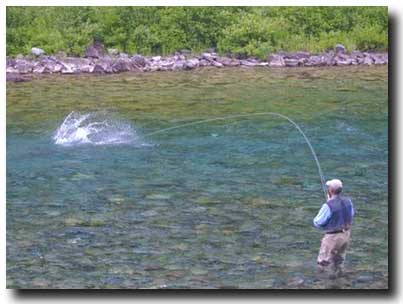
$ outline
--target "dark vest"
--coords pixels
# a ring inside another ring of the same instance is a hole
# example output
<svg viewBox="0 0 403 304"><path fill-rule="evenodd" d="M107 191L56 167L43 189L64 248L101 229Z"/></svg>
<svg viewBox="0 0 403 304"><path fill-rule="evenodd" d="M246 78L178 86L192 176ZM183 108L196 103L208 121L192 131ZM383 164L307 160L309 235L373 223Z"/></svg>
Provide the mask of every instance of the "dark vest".
<svg viewBox="0 0 403 304"><path fill-rule="evenodd" d="M349 227L352 223L352 204L350 199L344 197L336 196L327 202L327 206L328 205L332 213L331 217L326 225L323 227L325 231L335 231L343 229Z"/></svg>

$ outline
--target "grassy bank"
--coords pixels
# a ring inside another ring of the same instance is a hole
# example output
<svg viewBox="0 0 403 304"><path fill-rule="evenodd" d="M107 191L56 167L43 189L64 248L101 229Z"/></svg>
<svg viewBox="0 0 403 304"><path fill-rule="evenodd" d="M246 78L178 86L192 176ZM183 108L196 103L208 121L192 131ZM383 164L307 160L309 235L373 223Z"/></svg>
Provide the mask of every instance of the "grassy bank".
<svg viewBox="0 0 403 304"><path fill-rule="evenodd" d="M103 41L108 48L116 48L121 51L129 53L153 54L166 55L182 49L198 52L208 48L216 48L219 53L235 53L247 56L256 56L263 59L271 52L305 50L311 52L320 52L332 48L338 43L345 45L348 50L370 50L385 51L388 47L388 18L387 7L7 7L7 55L11 56L28 53L32 46L40 47L50 54L62 51L75 56L83 54L87 45L95 38Z"/></svg>

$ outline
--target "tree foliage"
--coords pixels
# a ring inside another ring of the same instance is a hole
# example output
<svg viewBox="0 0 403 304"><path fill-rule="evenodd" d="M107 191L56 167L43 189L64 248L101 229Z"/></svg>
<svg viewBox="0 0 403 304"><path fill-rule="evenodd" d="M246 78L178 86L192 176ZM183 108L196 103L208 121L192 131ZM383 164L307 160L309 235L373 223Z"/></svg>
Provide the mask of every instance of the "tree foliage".
<svg viewBox="0 0 403 304"><path fill-rule="evenodd" d="M208 48L215 48L221 53L227 53L264 58L269 52L305 50L313 52L318 52L333 48L336 43L342 43L350 50L356 49L365 50L388 50L388 16L386 7L7 7L7 55L26 54L34 46L42 48L49 54L64 51L72 55L83 55L86 46L95 38L102 40L108 48L115 48L128 53L140 53L146 55L157 54L166 55L182 49L188 49L194 52L199 52Z"/></svg>

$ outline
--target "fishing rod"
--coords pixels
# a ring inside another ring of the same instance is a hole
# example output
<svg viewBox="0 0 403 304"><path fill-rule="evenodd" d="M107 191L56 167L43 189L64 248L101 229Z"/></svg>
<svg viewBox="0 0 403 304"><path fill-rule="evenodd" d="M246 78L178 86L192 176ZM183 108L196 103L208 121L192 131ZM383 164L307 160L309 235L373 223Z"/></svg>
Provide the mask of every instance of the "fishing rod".
<svg viewBox="0 0 403 304"><path fill-rule="evenodd" d="M319 174L325 201L328 199L327 194L327 189L325 185L325 181L323 173L317 156L312 145L311 144L308 138L299 125L290 118L282 114L273 112L257 112L259 113L241 114L231 115L227 116L207 119L187 123L146 133L144 136L146 137L151 136L165 132L186 127L215 121L232 119L237 118L249 117L254 116L263 116L267 115L276 116L285 119L295 127L303 137L305 141L309 147L312 154L316 163L318 172Z"/></svg>

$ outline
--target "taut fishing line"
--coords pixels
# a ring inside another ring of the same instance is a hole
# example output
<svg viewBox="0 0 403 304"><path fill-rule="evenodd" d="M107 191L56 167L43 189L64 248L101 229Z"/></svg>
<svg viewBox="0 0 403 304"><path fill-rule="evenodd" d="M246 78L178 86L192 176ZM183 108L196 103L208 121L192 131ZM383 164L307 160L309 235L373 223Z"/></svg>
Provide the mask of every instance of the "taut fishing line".
<svg viewBox="0 0 403 304"><path fill-rule="evenodd" d="M221 117L207 119L183 124L175 126L154 131L148 133L144 135L146 137L173 130L186 127L205 123L214 121L231 119L255 116L263 116L267 115L280 117L286 120L294 126L300 133L309 147L312 154L316 163L321 182L323 192L326 202L327 198L327 193L326 189L324 176L318 159L313 147L310 142L308 138L299 125L290 118L282 114L277 113L273 112L258 112L260 113L242 114L232 115Z"/></svg>

